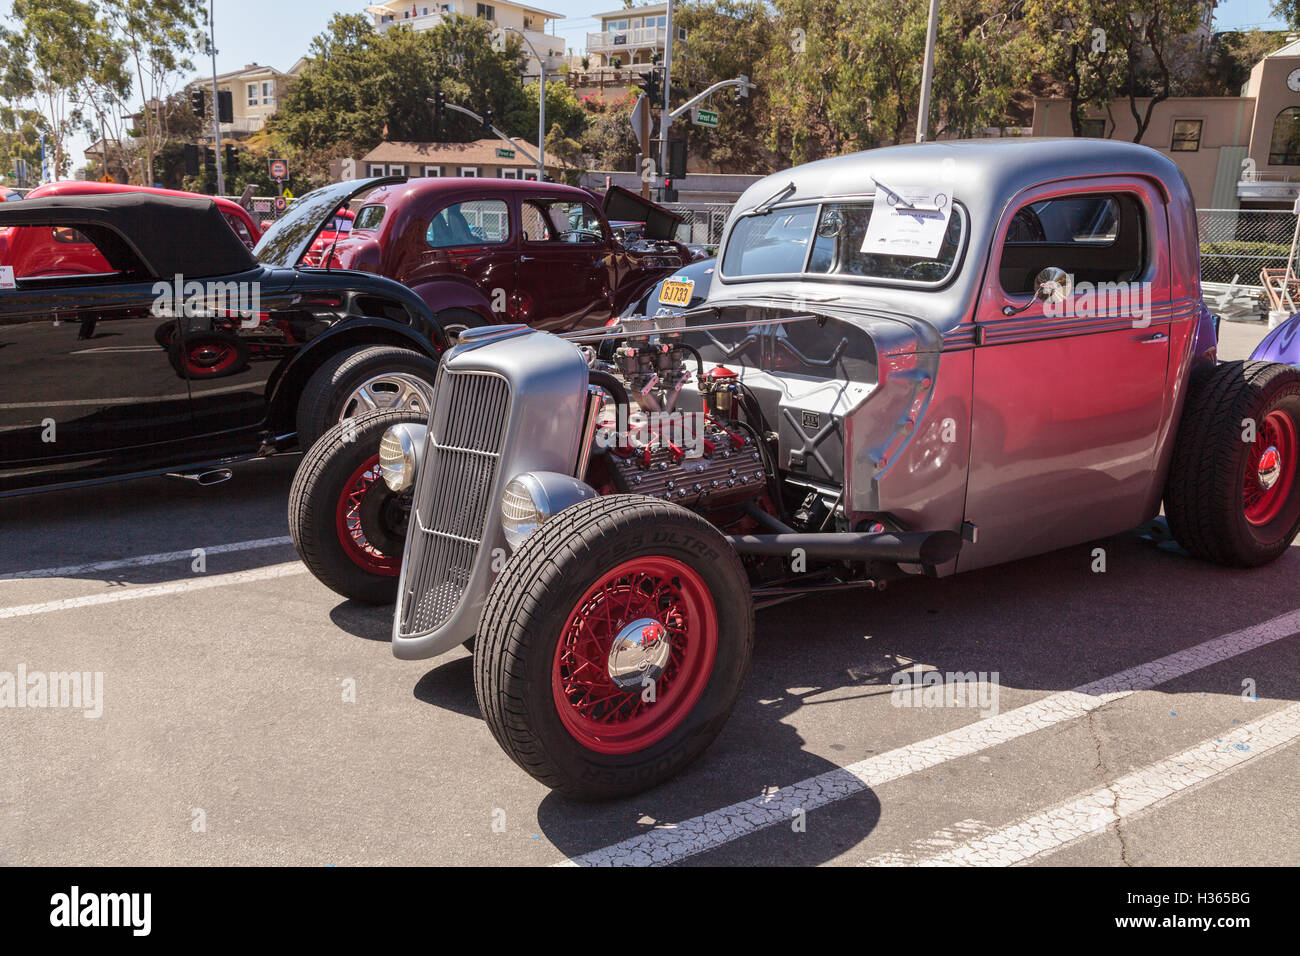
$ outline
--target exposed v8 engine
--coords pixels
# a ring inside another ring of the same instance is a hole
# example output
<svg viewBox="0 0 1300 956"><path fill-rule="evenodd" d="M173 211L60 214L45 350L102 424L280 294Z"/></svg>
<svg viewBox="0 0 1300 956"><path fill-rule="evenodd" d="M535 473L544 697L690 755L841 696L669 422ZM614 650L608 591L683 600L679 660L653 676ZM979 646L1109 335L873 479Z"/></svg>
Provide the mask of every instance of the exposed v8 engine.
<svg viewBox="0 0 1300 956"><path fill-rule="evenodd" d="M634 338L625 340L602 359L595 350L586 350L595 385L612 380L618 387L605 386L610 400L604 404L596 425L596 446L605 451L611 490L669 500L687 506L714 507L739 504L761 497L768 484L761 438L751 425L735 417L735 408L744 399L734 372L719 365L706 373L696 351L665 334L652 343ZM693 381L688 363L693 358L695 365L694 389L683 394L683 387Z"/></svg>

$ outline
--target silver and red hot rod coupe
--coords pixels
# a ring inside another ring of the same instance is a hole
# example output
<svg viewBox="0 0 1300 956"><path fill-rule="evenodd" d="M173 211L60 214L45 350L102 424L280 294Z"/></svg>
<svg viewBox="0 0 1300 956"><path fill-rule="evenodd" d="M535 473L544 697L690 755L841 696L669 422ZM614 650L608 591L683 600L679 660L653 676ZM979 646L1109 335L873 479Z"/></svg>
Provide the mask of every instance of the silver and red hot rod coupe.
<svg viewBox="0 0 1300 956"><path fill-rule="evenodd" d="M1262 362L1217 363L1213 321L1201 302L1196 221L1187 185L1175 165L1156 151L1128 143L1074 140L948 142L894 147L821 161L765 178L747 191L732 212L705 302L684 312L556 335L515 325L468 330L443 358L427 423L408 412L377 412L334 427L303 460L292 494L290 524L300 555L322 580L352 598L396 601L392 646L399 659L431 658L472 640L477 701L496 740L523 769L552 788L585 799L630 794L671 777L708 747L732 711L750 662L755 608L806 593L869 587L901 575L947 576L1120 533L1165 512L1174 537L1192 556L1230 566L1257 566L1280 557L1300 528L1297 475L1300 370Z"/></svg>

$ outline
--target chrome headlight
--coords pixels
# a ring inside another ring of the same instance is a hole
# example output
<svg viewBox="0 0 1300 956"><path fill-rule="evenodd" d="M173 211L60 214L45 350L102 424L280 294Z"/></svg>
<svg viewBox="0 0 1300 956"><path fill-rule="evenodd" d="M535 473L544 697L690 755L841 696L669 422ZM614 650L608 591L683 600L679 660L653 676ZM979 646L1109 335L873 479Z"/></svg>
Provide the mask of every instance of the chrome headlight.
<svg viewBox="0 0 1300 956"><path fill-rule="evenodd" d="M401 492L413 487L419 466L419 458L428 427L413 423L403 423L392 426L385 431L380 441L379 456L380 472L387 486L394 492Z"/></svg>
<svg viewBox="0 0 1300 956"><path fill-rule="evenodd" d="M502 530L511 549L515 550L544 523L556 514L581 501L597 496L597 491L572 476L551 472L526 472L515 477L506 486L501 501Z"/></svg>

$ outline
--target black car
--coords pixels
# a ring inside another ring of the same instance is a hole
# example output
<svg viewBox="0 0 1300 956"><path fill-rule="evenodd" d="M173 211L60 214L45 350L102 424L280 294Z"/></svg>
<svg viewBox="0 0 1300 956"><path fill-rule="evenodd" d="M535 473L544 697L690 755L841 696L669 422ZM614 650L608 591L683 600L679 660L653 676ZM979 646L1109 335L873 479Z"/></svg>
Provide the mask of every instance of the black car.
<svg viewBox="0 0 1300 956"><path fill-rule="evenodd" d="M216 480L229 475L224 464L309 446L325 429L357 412L377 407L427 409L445 337L422 299L398 282L369 274L294 267L319 230L359 184L347 183L314 192L269 230L251 253L237 237L212 201L137 193L40 199L0 205L0 228L48 229L70 248L92 243L110 270L97 275L60 275L58 260L40 264L41 275L16 275L0 266L0 496L89 482L151 474L180 473Z"/></svg>

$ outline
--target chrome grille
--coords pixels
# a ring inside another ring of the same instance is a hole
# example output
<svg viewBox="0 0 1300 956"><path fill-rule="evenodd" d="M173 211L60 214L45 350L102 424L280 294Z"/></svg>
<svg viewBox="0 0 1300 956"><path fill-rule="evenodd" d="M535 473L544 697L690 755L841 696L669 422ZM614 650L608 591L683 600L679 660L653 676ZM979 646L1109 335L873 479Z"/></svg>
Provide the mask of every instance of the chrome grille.
<svg viewBox="0 0 1300 956"><path fill-rule="evenodd" d="M507 381L495 373L450 371L444 367L438 382L427 445L419 474L404 578L399 635L406 637L428 632L444 624L460 605L470 581L492 505L509 413L510 391Z"/></svg>

